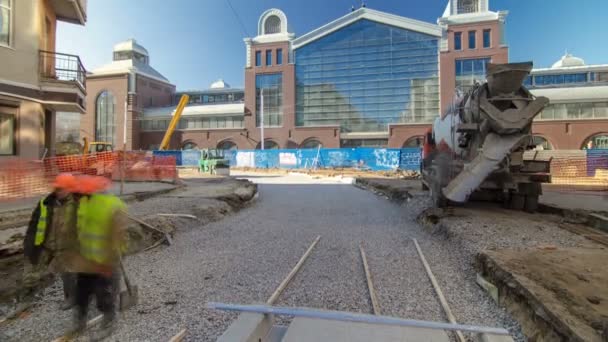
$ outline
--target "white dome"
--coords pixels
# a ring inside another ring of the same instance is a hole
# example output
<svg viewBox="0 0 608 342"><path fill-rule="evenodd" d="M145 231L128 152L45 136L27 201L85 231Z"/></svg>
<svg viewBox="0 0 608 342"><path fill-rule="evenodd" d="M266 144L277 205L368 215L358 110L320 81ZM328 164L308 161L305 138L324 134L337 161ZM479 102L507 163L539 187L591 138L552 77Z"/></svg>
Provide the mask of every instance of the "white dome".
<svg viewBox="0 0 608 342"><path fill-rule="evenodd" d="M223 79L218 79L218 80L212 83L210 87L212 89L219 89L230 88L230 85L226 83L225 83Z"/></svg>
<svg viewBox="0 0 608 342"><path fill-rule="evenodd" d="M580 66L584 66L585 64L584 60L580 58L574 56L570 54L566 53L563 57L552 65L552 68L574 67Z"/></svg>

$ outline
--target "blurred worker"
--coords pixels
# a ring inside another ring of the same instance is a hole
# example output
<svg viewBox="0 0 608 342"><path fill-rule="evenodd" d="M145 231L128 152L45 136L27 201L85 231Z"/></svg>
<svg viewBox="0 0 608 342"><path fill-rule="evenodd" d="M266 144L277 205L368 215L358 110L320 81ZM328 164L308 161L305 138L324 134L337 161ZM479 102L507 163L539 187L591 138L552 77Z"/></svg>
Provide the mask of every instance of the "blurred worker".
<svg viewBox="0 0 608 342"><path fill-rule="evenodd" d="M81 257L85 259L85 265L78 271L76 283L76 330L83 330L86 326L88 307L91 296L95 295L98 309L103 313L102 328L101 334L106 336L111 333L115 317L115 298L117 287L116 281L119 270L120 254L123 250L124 244L124 233L123 235L125 205L117 196L101 193L109 187L110 183L106 178L90 176L79 176L77 189L78 195L77 226Z"/></svg>
<svg viewBox="0 0 608 342"><path fill-rule="evenodd" d="M40 200L32 214L26 233L24 241L24 253L26 257L24 268L23 285L21 296L21 302L27 302L32 299L36 288L44 273L48 271L60 274L63 282L64 302L61 307L64 311L74 305L75 301L74 293L76 276L65 261L67 255L78 250L79 246L76 233L76 204L72 192L76 185L76 178L71 174L59 174L53 182L54 191Z"/></svg>

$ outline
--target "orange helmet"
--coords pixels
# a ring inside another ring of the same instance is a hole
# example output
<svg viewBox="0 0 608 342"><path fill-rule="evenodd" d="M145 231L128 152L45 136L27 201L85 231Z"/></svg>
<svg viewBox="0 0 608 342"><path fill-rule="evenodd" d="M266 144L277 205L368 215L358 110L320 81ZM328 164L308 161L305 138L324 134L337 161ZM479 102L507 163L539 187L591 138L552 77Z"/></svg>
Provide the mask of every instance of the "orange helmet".
<svg viewBox="0 0 608 342"><path fill-rule="evenodd" d="M75 189L77 184L77 180L76 178L73 174L69 173L62 173L58 175L57 175L52 185L55 189L59 189L64 190L69 192L73 192Z"/></svg>
<svg viewBox="0 0 608 342"><path fill-rule="evenodd" d="M107 178L98 176L90 176L85 175L77 177L77 181L76 192L83 194L91 194L103 191L109 188L111 182Z"/></svg>

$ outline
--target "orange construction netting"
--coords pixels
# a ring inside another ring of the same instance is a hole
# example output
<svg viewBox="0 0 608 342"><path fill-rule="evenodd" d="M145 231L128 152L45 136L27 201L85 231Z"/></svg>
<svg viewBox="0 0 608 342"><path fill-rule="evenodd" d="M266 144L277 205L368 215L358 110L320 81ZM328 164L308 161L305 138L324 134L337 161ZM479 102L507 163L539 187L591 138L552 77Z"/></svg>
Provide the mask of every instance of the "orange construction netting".
<svg viewBox="0 0 608 342"><path fill-rule="evenodd" d="M103 176L118 182L123 176L125 181L150 181L173 180L178 178L175 157L167 156L154 156L150 153L135 151L119 152L108 152L86 155L76 155L46 158L42 160L10 160L0 164L0 201L4 201L34 197L46 193L50 190L50 185L57 174L65 172Z"/></svg>

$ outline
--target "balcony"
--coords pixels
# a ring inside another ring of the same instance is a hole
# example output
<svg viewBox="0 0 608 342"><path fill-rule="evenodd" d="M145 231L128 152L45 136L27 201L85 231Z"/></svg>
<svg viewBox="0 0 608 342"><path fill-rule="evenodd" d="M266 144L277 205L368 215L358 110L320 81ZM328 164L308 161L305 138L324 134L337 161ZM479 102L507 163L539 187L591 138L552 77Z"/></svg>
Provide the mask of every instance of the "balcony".
<svg viewBox="0 0 608 342"><path fill-rule="evenodd" d="M56 82L60 82L77 83L84 90L86 86L86 71L81 62L79 56L41 50L39 62L40 62L40 74L41 80Z"/></svg>
<svg viewBox="0 0 608 342"><path fill-rule="evenodd" d="M86 71L80 60L79 56L40 50L39 53L39 67L40 85L44 95L45 100L58 104L55 109L63 111L78 111L83 112L85 107L84 98L86 94Z"/></svg>
<svg viewBox="0 0 608 342"><path fill-rule="evenodd" d="M57 19L63 21L76 24L85 25L87 18L87 0L50 0L50 5L54 8Z"/></svg>

